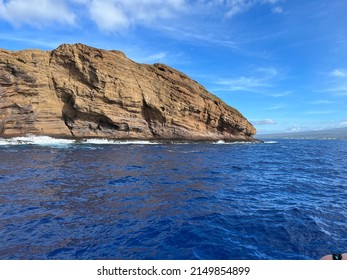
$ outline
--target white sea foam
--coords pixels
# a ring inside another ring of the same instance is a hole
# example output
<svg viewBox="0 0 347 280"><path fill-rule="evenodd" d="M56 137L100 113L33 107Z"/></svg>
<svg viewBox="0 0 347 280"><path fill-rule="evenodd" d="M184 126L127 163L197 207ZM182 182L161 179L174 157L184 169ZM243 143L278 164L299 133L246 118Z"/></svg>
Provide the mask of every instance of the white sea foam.
<svg viewBox="0 0 347 280"><path fill-rule="evenodd" d="M23 137L18 137L6 139L0 139L0 145L31 145L50 146L57 146L73 144L75 141L71 139L62 139L54 138L47 136L27 136Z"/></svg>
<svg viewBox="0 0 347 280"><path fill-rule="evenodd" d="M139 145L160 144L157 142L146 141L134 140L123 140L125 141L120 140L98 139L97 138L80 140L54 138L47 136L27 136L23 137L5 138L0 138L0 146L17 145L28 145L51 146L64 146L68 145L73 144L100 145Z"/></svg>
<svg viewBox="0 0 347 280"><path fill-rule="evenodd" d="M266 141L263 143L268 144L278 144L278 142L276 141Z"/></svg>
<svg viewBox="0 0 347 280"><path fill-rule="evenodd" d="M135 141L116 141L116 144L125 144L140 145L152 145L161 144L158 142L142 141L138 140L140 141L133 140Z"/></svg>
<svg viewBox="0 0 347 280"><path fill-rule="evenodd" d="M65 146L74 144L83 145L158 145L162 143L160 142L140 140L120 140L100 138L94 138L78 140L71 139L55 138L47 136L36 136L30 135L25 137L5 138L0 138L0 146L17 145L28 145L51 146ZM250 142L226 142L222 140L217 141L212 144L230 145L241 144L250 144ZM171 142L174 144L190 144L193 142ZM264 143L276 143L278 142L272 141ZM162 142L165 143L170 143L168 142Z"/></svg>
<svg viewBox="0 0 347 280"><path fill-rule="evenodd" d="M111 141L107 139L88 139L84 140L78 143L81 144L87 144L100 145L113 144L113 141Z"/></svg>
<svg viewBox="0 0 347 280"><path fill-rule="evenodd" d="M80 144L102 145L140 145L159 144L156 142L145 141L139 140L125 140L123 141L119 140L101 139L94 138L90 139L87 139L80 142Z"/></svg>
<svg viewBox="0 0 347 280"><path fill-rule="evenodd" d="M243 145L253 144L253 142L242 141L238 141L226 142L223 140L218 140L217 142L213 142L213 144L222 145L236 145L245 144Z"/></svg>

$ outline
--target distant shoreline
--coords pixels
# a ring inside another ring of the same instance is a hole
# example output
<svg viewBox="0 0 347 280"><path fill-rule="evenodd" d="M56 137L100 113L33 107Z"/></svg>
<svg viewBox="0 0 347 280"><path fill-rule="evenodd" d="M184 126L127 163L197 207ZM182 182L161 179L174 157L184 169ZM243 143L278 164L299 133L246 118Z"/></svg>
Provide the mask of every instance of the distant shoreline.
<svg viewBox="0 0 347 280"><path fill-rule="evenodd" d="M347 127L343 127L345 128L340 128L325 130L313 131L299 132L285 133L263 134L256 134L257 138L264 139L290 139L311 140L347 140Z"/></svg>

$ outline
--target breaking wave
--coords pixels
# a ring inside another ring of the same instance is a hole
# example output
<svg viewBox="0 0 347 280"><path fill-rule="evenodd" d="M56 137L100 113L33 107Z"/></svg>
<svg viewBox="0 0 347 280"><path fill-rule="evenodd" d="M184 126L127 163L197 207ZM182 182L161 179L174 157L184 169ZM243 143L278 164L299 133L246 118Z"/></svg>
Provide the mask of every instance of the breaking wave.
<svg viewBox="0 0 347 280"><path fill-rule="evenodd" d="M66 146L74 144L82 145L86 144L87 145L140 145L155 144L159 144L159 142L144 141L138 140L123 140L125 141L120 140L100 139L95 138L89 139L84 139L80 140L59 138L55 138L47 136L27 136L23 137L5 138L0 138L0 146L24 145L52 146Z"/></svg>
<svg viewBox="0 0 347 280"><path fill-rule="evenodd" d="M155 142L139 140L118 140L102 139L98 139L92 138L94 139L88 139L77 142L80 144L84 144L101 145L116 145L114 144L123 145L142 145L159 144L159 142Z"/></svg>
<svg viewBox="0 0 347 280"><path fill-rule="evenodd" d="M226 142L223 140L218 140L217 142L213 142L213 144L222 145L233 145L248 144L253 144L257 142L238 141L230 142Z"/></svg>
<svg viewBox="0 0 347 280"><path fill-rule="evenodd" d="M191 144L195 142L169 141L159 141L137 140L115 140L103 138L77 139L54 138L47 136L38 136L30 135L24 137L4 138L0 138L0 146L26 145L48 146L53 147L65 147L78 144L79 145L148 145L173 144ZM254 144L249 142L243 142L239 141L233 142L226 142L221 140L214 142L209 142L213 144L223 145L246 144ZM278 142L272 141L264 143L276 143Z"/></svg>
<svg viewBox="0 0 347 280"><path fill-rule="evenodd" d="M32 145L51 146L56 146L67 145L75 143L75 140L69 139L62 139L54 138L47 136L27 136L25 137L18 137L6 139L2 138L0 138L0 146L9 145Z"/></svg>

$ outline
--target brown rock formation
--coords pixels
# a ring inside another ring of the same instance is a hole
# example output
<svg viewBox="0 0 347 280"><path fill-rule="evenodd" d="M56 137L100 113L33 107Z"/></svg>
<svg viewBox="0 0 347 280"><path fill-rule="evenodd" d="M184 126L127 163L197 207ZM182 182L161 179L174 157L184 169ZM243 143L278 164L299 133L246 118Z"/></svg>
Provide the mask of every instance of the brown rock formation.
<svg viewBox="0 0 347 280"><path fill-rule="evenodd" d="M148 65L135 63L119 51L108 51L97 49L80 44L70 45L65 44L52 51L27 50L15 52L0 50L0 137L22 136L28 134L62 137L98 137L118 139L159 139L182 140L252 140L256 130L239 112L208 92L200 85L184 74L165 65L160 64Z"/></svg>

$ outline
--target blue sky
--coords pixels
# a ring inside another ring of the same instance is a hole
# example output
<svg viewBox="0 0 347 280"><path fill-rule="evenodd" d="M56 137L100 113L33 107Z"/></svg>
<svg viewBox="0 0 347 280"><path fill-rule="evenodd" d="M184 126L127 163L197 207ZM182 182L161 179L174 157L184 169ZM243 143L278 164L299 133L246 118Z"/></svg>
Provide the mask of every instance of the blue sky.
<svg viewBox="0 0 347 280"><path fill-rule="evenodd" d="M169 65L189 75L227 103L236 108L254 124L259 133L301 131L322 129L347 126L347 0L341 0L142 0L0 0L0 48L15 50L31 48L51 50L63 43L83 43L99 48L120 50L136 62L149 63L161 62Z"/></svg>

